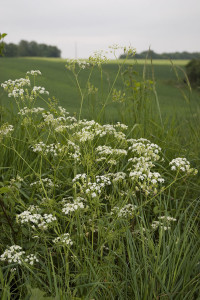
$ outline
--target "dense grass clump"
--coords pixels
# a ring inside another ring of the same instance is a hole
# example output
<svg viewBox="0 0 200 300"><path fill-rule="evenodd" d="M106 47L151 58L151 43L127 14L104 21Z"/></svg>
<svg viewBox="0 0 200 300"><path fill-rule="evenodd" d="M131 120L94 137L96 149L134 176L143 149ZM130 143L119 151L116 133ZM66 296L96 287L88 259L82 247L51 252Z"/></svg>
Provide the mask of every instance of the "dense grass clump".
<svg viewBox="0 0 200 300"><path fill-rule="evenodd" d="M82 111L85 95L79 83L79 72L85 68L101 67L105 57L95 55L87 62L68 61L67 68L73 72L81 98L80 109L76 117L72 116L53 98L49 98L49 92L43 87L36 85L41 72L37 70L27 72L25 77L18 80L8 80L1 85L11 99L15 100L17 112L10 118L6 114L2 115L0 134L1 185L0 190L1 223L2 227L0 248L1 252L0 286L1 290L1 299L167 299L197 299L200 290L199 281L199 221L198 178L196 152L191 162L178 151L172 136L166 131L167 125L158 112L157 127L154 119L157 136L150 136L145 124L145 117L150 119L151 107L148 103L148 93L152 91L153 82L146 80L137 83L138 89L126 96L112 85L108 95L101 104L93 119L82 119ZM129 97L129 106L124 108L121 116L126 118L134 107L132 122L129 117L128 126L120 121L110 124L103 122L105 110L110 96L114 101L124 105L125 96ZM91 96L97 93L88 76L87 84ZM38 99L44 102L44 106L36 106ZM138 137L142 132L145 136Z"/></svg>

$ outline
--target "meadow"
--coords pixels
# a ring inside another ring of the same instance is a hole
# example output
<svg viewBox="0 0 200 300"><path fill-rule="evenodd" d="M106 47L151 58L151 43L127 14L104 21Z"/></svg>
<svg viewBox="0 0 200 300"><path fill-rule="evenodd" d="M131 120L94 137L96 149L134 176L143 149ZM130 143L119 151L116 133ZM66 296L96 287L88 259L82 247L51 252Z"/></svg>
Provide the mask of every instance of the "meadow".
<svg viewBox="0 0 200 300"><path fill-rule="evenodd" d="M200 141L199 92L191 89L184 72L185 61L170 62L158 61L154 63L141 61L106 61L103 55L95 55L87 61L54 59L18 58L0 58L1 103L0 136L0 220L2 226L0 244L0 287L1 299L50 300L116 299L139 300L163 299L178 300L198 299L200 292L199 278L200 274L199 206L200 184Z"/></svg>
<svg viewBox="0 0 200 300"><path fill-rule="evenodd" d="M121 72L125 71L129 66L133 66L134 79L139 81L143 77L144 67L145 66L145 77L150 80L154 79L159 100L162 112L165 115L172 116L176 115L181 116L188 114L191 108L195 112L199 108L198 104L199 100L199 93L195 91L191 92L183 82L185 77L184 68L188 61L183 60L173 61L173 66L169 60L154 60L152 66L150 61L146 62L143 60L128 60L124 65ZM39 84L45 84L50 93L58 99L61 105L67 109L71 113L77 112L80 104L80 96L74 79L70 71L65 68L66 63L66 59L44 58L0 58L0 83L8 79L22 78L27 70L38 69L44 74L43 78L39 79ZM122 64L122 60L110 60L107 64L103 66L103 84L104 94L108 93L109 89L113 82L120 64ZM101 76L97 70L94 70L92 78L92 84L96 87L100 88ZM81 85L84 87L89 72L85 69L79 76ZM116 89L124 89L121 75L116 82ZM111 106L109 113L115 118L118 113L115 106ZM88 116L88 102L85 101L83 110L85 116ZM7 96L1 90L1 101L4 101L5 106L7 103ZM152 95L152 102L154 102L154 95ZM179 78L175 75L177 71ZM189 101L191 105L187 105ZM185 95L182 94L184 90Z"/></svg>

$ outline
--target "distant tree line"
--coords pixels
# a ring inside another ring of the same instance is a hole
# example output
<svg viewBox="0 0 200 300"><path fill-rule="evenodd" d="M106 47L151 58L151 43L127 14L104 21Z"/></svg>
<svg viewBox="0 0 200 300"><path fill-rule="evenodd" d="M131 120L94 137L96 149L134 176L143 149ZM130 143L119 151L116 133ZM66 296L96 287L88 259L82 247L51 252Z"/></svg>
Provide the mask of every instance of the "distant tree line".
<svg viewBox="0 0 200 300"><path fill-rule="evenodd" d="M148 51L144 51L138 54L138 53L132 55L128 55L128 59L136 58L137 59L144 59L148 57L148 58L157 59L183 59L187 60L196 59L200 59L200 52L196 52L190 53L185 51L183 52L179 52L165 53L159 54L153 51L154 50L150 50ZM123 59L127 57L127 54L122 54L121 56L120 54L120 59Z"/></svg>
<svg viewBox="0 0 200 300"><path fill-rule="evenodd" d="M33 41L29 42L24 40L20 40L19 44L9 43L4 43L4 49L3 53L5 57L22 57L26 56L39 57L60 57L61 55L61 51L55 46L48 45L44 44L38 44L37 42Z"/></svg>

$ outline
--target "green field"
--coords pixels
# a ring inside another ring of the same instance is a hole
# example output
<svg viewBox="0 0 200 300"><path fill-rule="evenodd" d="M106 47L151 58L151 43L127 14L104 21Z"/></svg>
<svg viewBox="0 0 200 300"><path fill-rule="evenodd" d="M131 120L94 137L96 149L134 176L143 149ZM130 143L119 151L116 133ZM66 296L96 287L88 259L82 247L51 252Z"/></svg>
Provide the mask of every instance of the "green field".
<svg viewBox="0 0 200 300"><path fill-rule="evenodd" d="M195 91L190 92L189 88L183 83L184 76L184 65L188 62L183 60L174 61L172 66L171 61L159 60L154 60L152 66L150 61L138 60L128 60L123 67L123 71L132 65L137 74L135 77L138 81L143 75L145 69L145 79L154 79L158 98L160 104L162 115L173 116L171 115L183 116L187 115L191 108L196 113L199 109L199 93ZM80 106L80 96L74 81L72 73L65 68L66 59L36 58L0 58L0 82L10 79L24 77L26 71L29 70L39 69L43 75L38 81L39 85L44 86L49 91L51 96L55 96L59 100L60 104L66 108L70 113L77 112ZM115 76L122 61L120 60L116 61L112 60L103 66L103 88L104 94L98 96L98 101L102 102L102 97L106 98L114 80ZM96 68L93 73L91 81L94 86L101 90L101 76ZM82 86L84 88L89 72L88 70L83 70L78 77ZM108 109L109 115L116 119L117 113L116 106L110 105ZM88 116L88 106L87 99L84 99L83 110L84 116ZM115 86L116 89L124 89L120 75ZM1 89L1 101L6 105L8 100L6 95ZM178 72L179 80L176 78L175 70ZM153 103L156 95L152 94L152 101Z"/></svg>

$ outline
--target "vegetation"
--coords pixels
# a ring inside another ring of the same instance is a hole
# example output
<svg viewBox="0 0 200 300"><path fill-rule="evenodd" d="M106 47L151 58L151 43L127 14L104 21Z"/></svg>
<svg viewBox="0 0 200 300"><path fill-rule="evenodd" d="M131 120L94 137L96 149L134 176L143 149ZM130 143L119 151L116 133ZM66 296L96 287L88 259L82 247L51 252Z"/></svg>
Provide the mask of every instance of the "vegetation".
<svg viewBox="0 0 200 300"><path fill-rule="evenodd" d="M3 33L2 35L0 32L0 56L4 55L3 54L3 52L5 45L3 41L2 41L7 34Z"/></svg>
<svg viewBox="0 0 200 300"><path fill-rule="evenodd" d="M48 45L44 44L38 44L37 42L33 41L29 42L24 40L21 40L18 45L17 45L13 43L5 43L4 46L4 56L7 57L26 57L30 56L35 57L60 57L61 55L61 51L55 46Z"/></svg>
<svg viewBox="0 0 200 300"><path fill-rule="evenodd" d="M152 50L148 50L140 53L136 53L129 55L128 54L128 59L136 58L137 59L145 59L148 57L154 59L164 59L183 60L181 59L187 60L196 59L200 59L200 52L198 52L190 53L185 51L183 52L162 53L160 55ZM124 59L127 55L126 53L121 55L120 54L120 59Z"/></svg>
<svg viewBox="0 0 200 300"><path fill-rule="evenodd" d="M183 122L186 122L185 118L191 115L191 109L193 114L198 113L199 107L199 92L194 90L191 94L189 87L184 84L184 61L174 61L172 66L169 61L161 61L155 60L152 67L151 62L141 60L126 60L121 69L121 74L131 67L132 69L132 79L139 82L143 79L143 72L147 80L154 81L162 115L171 119L175 114L178 119L183 118ZM45 76L45 80L42 78L38 78L38 84L46 86L47 90L59 100L61 105L67 109L71 114L78 113L78 109L80 104L79 93L74 82L72 73L65 68L66 60L62 59L44 58L3 58L0 59L0 82L3 82L9 78L12 79L23 77L25 72L30 69L39 69ZM102 66L103 78L103 87L104 93L108 93L119 67L117 66L122 64L123 60L113 60L108 62ZM106 121L113 122L120 118L120 114L123 113L119 103L114 103L110 97L105 113ZM94 67L91 82L99 90L93 98L94 106L97 110L97 105L102 102L101 91L101 76L97 67ZM83 107L83 117L89 118L91 111L91 97L87 97L87 92ZM89 74L89 70L85 68L84 72L79 72L79 79L81 87L87 91L86 84L86 79ZM115 88L126 93L126 88L123 83L123 75L120 75L115 83ZM7 99L7 94L1 90L1 102L5 108L11 106ZM149 91L148 98L153 106L155 103L155 94ZM154 114L157 112L157 106L155 104ZM175 69L179 75L177 79ZM38 105L42 105L39 98Z"/></svg>
<svg viewBox="0 0 200 300"><path fill-rule="evenodd" d="M200 59L196 60L198 59L194 59L192 60L186 65L186 69L187 75L189 79L191 84L195 87L200 87Z"/></svg>
<svg viewBox="0 0 200 300"><path fill-rule="evenodd" d="M0 141L1 181L0 191L1 223L2 227L0 243L1 259L0 277L1 299L123 299L197 299L200 292L199 275L200 242L198 229L199 225L199 150L200 119L185 115L186 128L182 119L169 120L163 117L155 87L155 81L148 78L148 69L144 70L142 76L135 73L135 65L126 64L126 59L116 68L116 64L110 64L108 68L116 73L104 71L108 59L100 52L93 55L87 61L71 60L65 61L67 72L64 78L73 78L78 90L76 97L80 100L76 116L71 116L45 88L39 70L31 70L22 78L20 68L20 80L6 80L1 86L8 95L8 100L16 103L9 112L4 108L1 114ZM107 123L110 118L111 108L116 106L118 113L111 124ZM88 109L88 120L83 119L85 102ZM41 66L47 67L43 59ZM110 50L115 54L115 47ZM94 82L101 82L97 87ZM62 67L55 62L54 66Z"/></svg>

